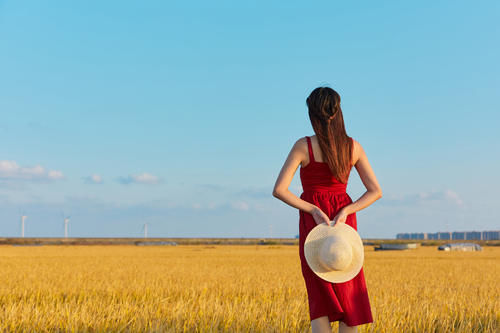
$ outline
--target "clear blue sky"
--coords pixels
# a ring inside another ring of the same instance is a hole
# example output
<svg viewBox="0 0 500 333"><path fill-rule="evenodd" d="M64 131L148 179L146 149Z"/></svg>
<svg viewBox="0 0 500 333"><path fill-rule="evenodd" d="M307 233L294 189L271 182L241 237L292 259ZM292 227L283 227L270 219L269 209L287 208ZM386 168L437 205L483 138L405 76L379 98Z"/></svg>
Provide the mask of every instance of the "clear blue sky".
<svg viewBox="0 0 500 333"><path fill-rule="evenodd" d="M63 236L63 214L70 215L69 234L76 237L140 237L143 224L148 222L150 237L294 237L298 232L298 211L270 196L274 182L293 143L302 136L314 134L307 115L306 96L318 85L328 85L340 93L348 133L363 145L382 187L385 197L358 214L358 230L362 237L395 237L395 233L499 229L500 103L500 5L498 1L367 2L363 3L270 1L235 2L99 1L70 2L0 1L0 236L20 236L20 214L26 214L26 237ZM354 169L347 191L356 200L364 190ZM298 172L290 188L297 194L301 192Z"/></svg>

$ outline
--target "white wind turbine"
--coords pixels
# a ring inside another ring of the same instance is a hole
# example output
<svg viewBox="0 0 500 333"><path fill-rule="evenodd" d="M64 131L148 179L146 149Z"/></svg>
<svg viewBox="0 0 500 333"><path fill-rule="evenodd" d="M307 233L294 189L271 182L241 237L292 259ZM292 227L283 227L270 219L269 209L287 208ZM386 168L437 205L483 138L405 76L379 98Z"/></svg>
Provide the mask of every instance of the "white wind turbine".
<svg viewBox="0 0 500 333"><path fill-rule="evenodd" d="M61 211L61 217L63 218L64 224L64 237L67 238L68 238L68 226L70 219L71 216L66 216L64 213L64 211Z"/></svg>
<svg viewBox="0 0 500 333"><path fill-rule="evenodd" d="M27 216L23 214L21 217L21 237L24 238L25 236L25 221L27 217Z"/></svg>
<svg viewBox="0 0 500 333"><path fill-rule="evenodd" d="M64 230L65 238L68 238L68 225L70 218L70 216L64 218Z"/></svg>
<svg viewBox="0 0 500 333"><path fill-rule="evenodd" d="M148 238L148 223L144 223L143 228L144 234L144 238Z"/></svg>

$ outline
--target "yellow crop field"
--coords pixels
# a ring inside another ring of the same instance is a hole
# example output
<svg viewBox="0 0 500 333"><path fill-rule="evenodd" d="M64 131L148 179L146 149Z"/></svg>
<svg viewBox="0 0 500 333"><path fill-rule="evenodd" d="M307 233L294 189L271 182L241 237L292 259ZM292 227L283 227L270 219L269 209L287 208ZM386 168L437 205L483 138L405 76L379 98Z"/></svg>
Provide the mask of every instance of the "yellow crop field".
<svg viewBox="0 0 500 333"><path fill-rule="evenodd" d="M26 247L0 246L0 332L55 332L60 331L83 332L310 332L306 290L301 274L297 246L268 246L256 245L234 246L179 245L175 246L52 246ZM439 252L435 246L403 251L373 251L373 247L366 245L364 270L375 322L358 328L360 332L500 332L500 247L484 247L482 252ZM336 333L338 324L332 325Z"/></svg>

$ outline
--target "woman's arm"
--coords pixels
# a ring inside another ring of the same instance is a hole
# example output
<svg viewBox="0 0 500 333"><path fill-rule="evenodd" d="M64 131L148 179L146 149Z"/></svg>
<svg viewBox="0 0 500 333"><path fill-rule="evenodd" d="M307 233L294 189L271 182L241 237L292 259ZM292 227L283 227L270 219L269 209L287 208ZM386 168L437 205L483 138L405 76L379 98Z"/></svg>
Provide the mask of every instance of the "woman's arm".
<svg viewBox="0 0 500 333"><path fill-rule="evenodd" d="M328 216L318 207L294 195L288 188L298 167L308 156L306 139L302 138L297 141L292 148L280 172L275 184L272 195L281 200L287 204L300 210L302 210L312 215L317 224L323 223L330 224Z"/></svg>
<svg viewBox="0 0 500 333"><path fill-rule="evenodd" d="M344 223L347 216L363 209L382 197L382 191L381 189L363 148L357 141L354 141L354 155L355 167L367 191L356 201L342 208L332 221L335 223L339 222Z"/></svg>

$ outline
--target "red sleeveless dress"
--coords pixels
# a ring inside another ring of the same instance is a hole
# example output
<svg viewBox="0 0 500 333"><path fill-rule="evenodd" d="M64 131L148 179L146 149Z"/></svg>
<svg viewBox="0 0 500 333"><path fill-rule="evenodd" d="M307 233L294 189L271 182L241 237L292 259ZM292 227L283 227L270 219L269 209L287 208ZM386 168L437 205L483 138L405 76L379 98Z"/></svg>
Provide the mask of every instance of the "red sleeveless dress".
<svg viewBox="0 0 500 333"><path fill-rule="evenodd" d="M304 254L304 242L309 232L317 225L311 214L299 210L299 252L301 263L302 274L304 278L308 296L310 320L324 316L328 316L330 322L339 320L350 326L354 326L373 322L370 304L364 276L363 269L351 280L341 283L331 283L320 278L311 270L306 261ZM333 176L327 164L323 162L315 162L310 138L306 137L308 145L310 162L307 166L300 169L300 177L303 189L300 198L317 206L332 220L340 209L353 201L346 192L347 185L340 182ZM346 223L357 230L356 213L347 216Z"/></svg>

